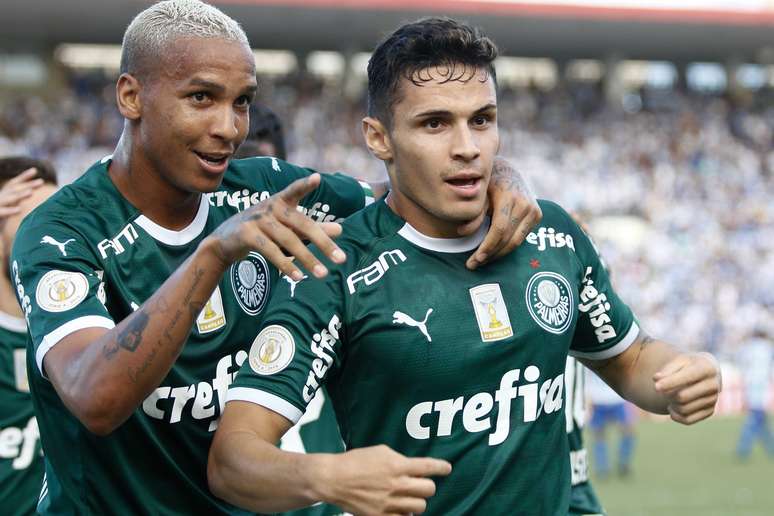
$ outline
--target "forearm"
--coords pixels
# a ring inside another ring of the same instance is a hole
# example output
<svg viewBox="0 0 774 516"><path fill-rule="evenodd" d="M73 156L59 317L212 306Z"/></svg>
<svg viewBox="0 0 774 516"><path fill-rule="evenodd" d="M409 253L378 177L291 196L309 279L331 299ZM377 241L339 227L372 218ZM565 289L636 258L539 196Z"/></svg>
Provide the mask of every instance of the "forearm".
<svg viewBox="0 0 774 516"><path fill-rule="evenodd" d="M646 336L636 341L622 356L599 362L593 361L584 361L585 364L593 370L623 397L646 411L661 414L667 414L670 400L665 394L657 391L655 387L654 378L655 373L659 371L669 362L680 354L674 347L664 342Z"/></svg>
<svg viewBox="0 0 774 516"><path fill-rule="evenodd" d="M228 446L217 446L216 442L211 449L208 464L208 480L211 491L217 496L239 507L260 513L270 513L291 510L311 505L322 500L322 495L317 488L325 468L325 462L332 456L321 454L302 454L283 451L248 431L237 431L216 438L229 440Z"/></svg>
<svg viewBox="0 0 774 516"><path fill-rule="evenodd" d="M69 356L46 357L46 368L60 396L68 407L86 426L100 434L108 433L125 421L142 402L161 382L171 369L190 333L193 323L212 293L224 270L224 266L208 246L206 239L196 252L178 268L156 293L115 327L87 343ZM69 343L62 349L76 348ZM58 345L48 353L57 351Z"/></svg>

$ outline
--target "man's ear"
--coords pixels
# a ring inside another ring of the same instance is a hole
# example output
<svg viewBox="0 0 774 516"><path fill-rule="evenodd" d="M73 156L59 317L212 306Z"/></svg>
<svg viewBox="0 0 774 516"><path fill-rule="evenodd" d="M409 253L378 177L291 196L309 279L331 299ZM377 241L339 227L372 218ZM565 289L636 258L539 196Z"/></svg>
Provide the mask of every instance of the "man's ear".
<svg viewBox="0 0 774 516"><path fill-rule="evenodd" d="M141 85L137 78L132 75L127 73L122 73L118 79L116 86L116 100L118 108L123 117L129 120L138 120L141 115L141 104L140 95Z"/></svg>
<svg viewBox="0 0 774 516"><path fill-rule="evenodd" d="M362 130L366 144L373 155L379 159L385 161L390 161L393 157L392 147L389 135L383 123L377 119L372 117L365 117L362 121Z"/></svg>

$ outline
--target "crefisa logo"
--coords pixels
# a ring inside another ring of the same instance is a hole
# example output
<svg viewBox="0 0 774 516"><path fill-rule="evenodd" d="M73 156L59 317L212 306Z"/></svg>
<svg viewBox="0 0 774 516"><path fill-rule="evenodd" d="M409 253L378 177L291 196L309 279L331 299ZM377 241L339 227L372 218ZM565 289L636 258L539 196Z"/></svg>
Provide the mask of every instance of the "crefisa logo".
<svg viewBox="0 0 774 516"><path fill-rule="evenodd" d="M255 252L250 252L245 258L233 264L230 271L231 282L237 301L245 312L250 315L256 315L262 311L266 303L270 286L270 277L267 262L261 255Z"/></svg>

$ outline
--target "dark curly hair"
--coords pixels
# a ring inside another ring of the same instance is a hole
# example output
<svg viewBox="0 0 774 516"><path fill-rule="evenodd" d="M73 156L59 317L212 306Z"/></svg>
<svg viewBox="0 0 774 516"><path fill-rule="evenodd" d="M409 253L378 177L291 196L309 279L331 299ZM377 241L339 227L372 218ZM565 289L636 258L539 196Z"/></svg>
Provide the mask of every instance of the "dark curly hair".
<svg viewBox="0 0 774 516"><path fill-rule="evenodd" d="M430 67L444 67L445 81L467 81L474 77L477 70L484 68L496 83L495 67L493 63L498 54L497 46L477 28L461 23L449 18L424 18L400 27L377 46L369 61L368 68L368 114L390 125L392 107L398 100L398 86L402 77L418 85L433 80L432 75L420 73Z"/></svg>
<svg viewBox="0 0 774 516"><path fill-rule="evenodd" d="M12 179L26 170L30 168L35 168L37 172L35 177L43 179L44 182L56 185L57 179L55 170L51 164L45 161L25 156L13 156L9 157L4 157L0 158L0 184L4 184L8 180Z"/></svg>

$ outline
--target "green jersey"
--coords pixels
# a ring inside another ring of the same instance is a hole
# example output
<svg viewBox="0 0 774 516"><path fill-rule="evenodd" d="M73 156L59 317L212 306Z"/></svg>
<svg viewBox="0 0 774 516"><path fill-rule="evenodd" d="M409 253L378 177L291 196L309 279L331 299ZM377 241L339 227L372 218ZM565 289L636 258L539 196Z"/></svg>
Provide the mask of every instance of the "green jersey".
<svg viewBox="0 0 774 516"><path fill-rule="evenodd" d="M573 357L568 357L565 372L565 411L567 436L570 449L571 488L570 507L569 514L578 516L603 514L603 509L589 481L588 472L587 450L584 445L583 430L585 422L585 367Z"/></svg>
<svg viewBox="0 0 774 516"><path fill-rule="evenodd" d="M77 181L63 188L25 219L19 231L12 256L11 271L32 336L28 351L28 373L46 458L47 483L38 510L44 514L213 514L234 512L232 507L210 494L206 480L206 462L210 443L225 401L226 391L257 332L270 291L284 283L277 271L259 253L251 253L228 269L194 323L192 332L168 375L124 424L104 438L90 433L66 408L43 371L43 359L47 351L72 332L89 327L111 328L137 308L193 253L201 241L230 216L262 200L311 172L270 157L232 161L218 190L202 196L198 212L189 226L177 232L161 227L143 215L120 194L107 173L109 158L93 166ZM364 188L354 179L338 175L324 175L320 187L303 199L303 211L316 220L337 220L365 206Z"/></svg>
<svg viewBox="0 0 774 516"><path fill-rule="evenodd" d="M544 215L541 228L513 253L474 272L465 268L465 260L484 238L485 226L472 237L447 240L422 236L381 201L348 219L338 243L350 258L322 281L303 281L274 293L264 318L264 327L252 343L248 356L229 392L228 399L257 403L297 422L321 385L327 386L347 449L383 443L408 456L429 456L447 459L454 466L450 476L437 480L437 493L428 502L428 514L566 514L569 506L571 473L564 410L564 378L567 353L596 360L616 355L631 345L639 331L631 310L616 297L592 244L567 213L551 202L539 201Z"/></svg>
<svg viewBox="0 0 774 516"><path fill-rule="evenodd" d="M12 516L34 514L43 479L44 467L37 422L33 410L26 370L26 352L27 328L24 320L0 312L0 505L3 509L3 513Z"/></svg>

